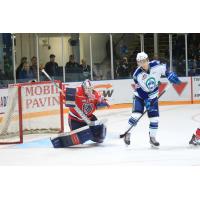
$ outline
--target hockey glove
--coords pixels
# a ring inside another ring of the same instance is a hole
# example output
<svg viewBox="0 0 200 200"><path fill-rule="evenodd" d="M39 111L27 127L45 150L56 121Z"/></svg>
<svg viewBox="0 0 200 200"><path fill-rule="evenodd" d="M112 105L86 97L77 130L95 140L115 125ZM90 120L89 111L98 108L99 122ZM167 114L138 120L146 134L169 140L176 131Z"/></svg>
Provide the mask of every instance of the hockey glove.
<svg viewBox="0 0 200 200"><path fill-rule="evenodd" d="M181 82L176 73L174 72L166 72L166 76L169 81L174 84L180 84Z"/></svg>
<svg viewBox="0 0 200 200"><path fill-rule="evenodd" d="M99 100L99 103L97 105L97 109L105 107L108 107L109 109L110 106L107 101L108 100L103 97L102 96Z"/></svg>

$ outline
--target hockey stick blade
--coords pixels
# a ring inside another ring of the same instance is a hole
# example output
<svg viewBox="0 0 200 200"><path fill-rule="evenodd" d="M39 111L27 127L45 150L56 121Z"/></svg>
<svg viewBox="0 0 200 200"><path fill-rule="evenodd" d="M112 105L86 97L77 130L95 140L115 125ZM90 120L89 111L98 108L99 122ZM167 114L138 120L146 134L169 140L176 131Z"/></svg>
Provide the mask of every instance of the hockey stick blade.
<svg viewBox="0 0 200 200"><path fill-rule="evenodd" d="M125 133L120 135L120 138L124 138L126 136L127 132Z"/></svg>

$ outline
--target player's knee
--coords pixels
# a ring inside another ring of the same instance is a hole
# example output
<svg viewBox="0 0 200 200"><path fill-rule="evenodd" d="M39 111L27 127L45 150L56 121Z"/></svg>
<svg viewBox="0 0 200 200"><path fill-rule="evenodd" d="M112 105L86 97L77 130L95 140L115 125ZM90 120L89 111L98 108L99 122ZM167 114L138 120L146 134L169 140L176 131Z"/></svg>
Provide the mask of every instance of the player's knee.
<svg viewBox="0 0 200 200"><path fill-rule="evenodd" d="M106 130L107 130L105 125L103 124L99 124L101 125L91 126L90 125L90 129L92 133L93 137L92 141L99 143L102 143L104 140L106 136Z"/></svg>
<svg viewBox="0 0 200 200"><path fill-rule="evenodd" d="M159 117L153 117L148 119L150 119L150 122L155 123L159 123Z"/></svg>
<svg viewBox="0 0 200 200"><path fill-rule="evenodd" d="M129 118L128 123L131 125L136 126L138 118L143 114L140 113L132 113L131 117Z"/></svg>

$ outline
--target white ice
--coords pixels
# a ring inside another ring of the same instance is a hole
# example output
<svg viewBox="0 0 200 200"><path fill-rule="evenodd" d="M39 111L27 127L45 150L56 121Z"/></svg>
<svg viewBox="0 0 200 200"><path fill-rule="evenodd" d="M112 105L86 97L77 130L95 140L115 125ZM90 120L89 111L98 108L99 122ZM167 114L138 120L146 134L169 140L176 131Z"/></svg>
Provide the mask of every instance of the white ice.
<svg viewBox="0 0 200 200"><path fill-rule="evenodd" d="M30 147L24 148L24 145L29 142L28 138L23 145L16 145L0 146L0 165L80 165L160 165L170 165L177 166L181 165L186 166L200 166L200 148L190 147L188 143L196 129L200 124L200 105L194 105L164 106L160 107L160 118L159 129L157 138L161 145L157 150L150 148L148 132L149 121L147 116L141 119L136 128L132 129L131 145L127 147L124 143L122 139L119 139L119 134L123 133L127 125L127 120L131 113L131 108L110 110L97 111L96 114L100 119L106 118L108 131L105 143L97 145L90 143L75 147L62 149L55 149L51 147L47 135L40 137L47 141L44 146L37 145L41 141L37 138L32 138L36 143Z"/></svg>

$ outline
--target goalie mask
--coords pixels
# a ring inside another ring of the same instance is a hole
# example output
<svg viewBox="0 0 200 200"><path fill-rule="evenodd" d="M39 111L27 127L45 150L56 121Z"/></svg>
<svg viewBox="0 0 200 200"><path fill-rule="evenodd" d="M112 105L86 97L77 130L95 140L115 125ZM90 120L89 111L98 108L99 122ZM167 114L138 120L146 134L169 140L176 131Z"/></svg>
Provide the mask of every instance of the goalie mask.
<svg viewBox="0 0 200 200"><path fill-rule="evenodd" d="M89 79L86 79L86 80L82 82L82 87L86 95L90 98L94 97L93 96L93 89L94 89Z"/></svg>

